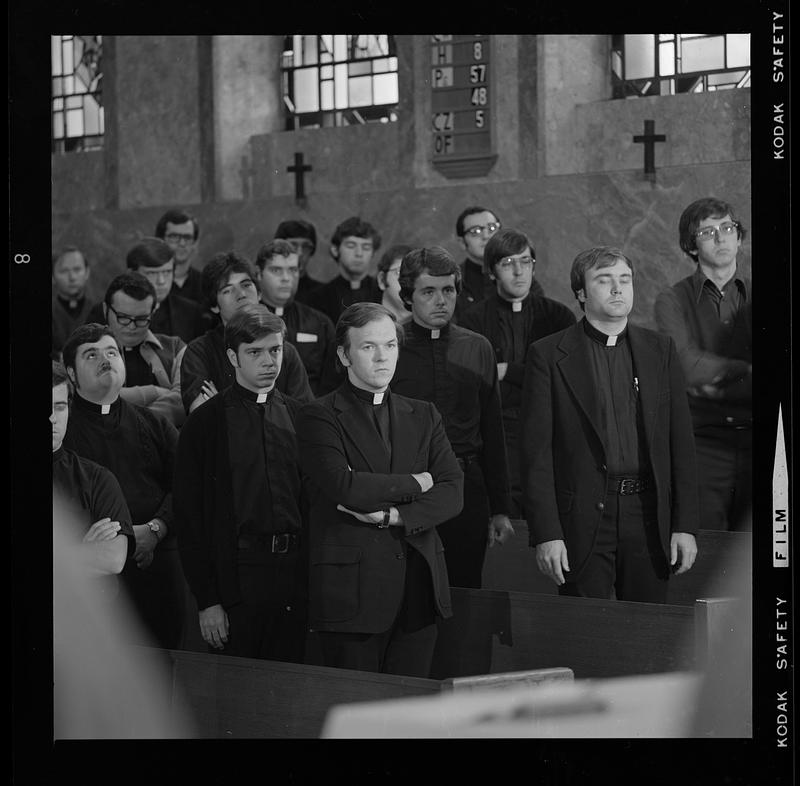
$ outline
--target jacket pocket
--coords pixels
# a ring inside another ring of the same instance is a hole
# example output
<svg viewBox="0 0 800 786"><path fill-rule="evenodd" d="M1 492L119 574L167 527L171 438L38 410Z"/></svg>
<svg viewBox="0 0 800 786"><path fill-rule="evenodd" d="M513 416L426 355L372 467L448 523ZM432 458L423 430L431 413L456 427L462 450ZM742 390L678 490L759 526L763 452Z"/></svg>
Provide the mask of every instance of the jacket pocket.
<svg viewBox="0 0 800 786"><path fill-rule="evenodd" d="M362 557L362 550L357 546L332 545L323 545L318 557L312 559L311 572L311 616L319 621L332 622L349 620L357 615L360 605L360 564Z"/></svg>

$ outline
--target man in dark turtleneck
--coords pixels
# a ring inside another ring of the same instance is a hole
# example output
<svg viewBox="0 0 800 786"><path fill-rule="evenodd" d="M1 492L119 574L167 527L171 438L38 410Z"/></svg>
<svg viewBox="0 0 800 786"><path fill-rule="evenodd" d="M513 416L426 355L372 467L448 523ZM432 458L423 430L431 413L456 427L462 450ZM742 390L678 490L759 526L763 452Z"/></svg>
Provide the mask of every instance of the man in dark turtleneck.
<svg viewBox="0 0 800 786"><path fill-rule="evenodd" d="M446 567L436 526L457 514L462 504L463 476L445 434L441 418L433 404L404 397L389 389L397 360L400 331L390 310L377 303L356 303L344 311L336 327L337 356L348 377L337 390L304 406L296 419L301 465L310 482L310 627L319 632L325 666L428 677L437 635L437 619L452 615Z"/></svg>
<svg viewBox="0 0 800 786"><path fill-rule="evenodd" d="M484 249L484 263L486 276L497 286L494 293L470 306L464 313L459 324L484 336L490 341L496 357L502 404L505 435L509 464L510 482L515 518L523 517L523 505L519 471L519 418L526 353L530 343L552 333L557 332L575 323L574 313L563 304L535 292L532 287L535 280L536 254L529 238L523 233L513 229L500 229L489 240Z"/></svg>
<svg viewBox="0 0 800 786"><path fill-rule="evenodd" d="M302 663L306 632L307 564L304 524L305 499L302 495L294 423L299 402L282 394L275 385L281 367L286 325L262 304L250 304L239 310L226 322L224 336L227 359L235 371L234 383L192 411L181 431L176 460L174 496L177 537L183 569L198 606L200 631L210 650L229 655Z"/></svg>
<svg viewBox="0 0 800 786"><path fill-rule="evenodd" d="M460 269L450 254L441 247L415 249L403 257L399 276L401 296L411 314L393 382L393 389L402 394L434 403L442 416L447 435L465 475L463 508L459 515L439 526L438 531L444 545L451 586L480 588L487 544L503 543L514 532L510 523L511 504L508 468L497 366L493 349L486 338L451 322L460 285Z"/></svg>
<svg viewBox="0 0 800 786"><path fill-rule="evenodd" d="M135 608L157 646L167 649L179 646L183 622L183 583L172 526L172 477L178 430L164 417L146 408L126 402L119 395L125 380L125 365L117 342L108 326L92 323L76 328L63 347L63 363L76 391L64 444L66 448L111 470L119 482L130 512L136 543L135 557L126 564L121 577Z"/></svg>
<svg viewBox="0 0 800 786"><path fill-rule="evenodd" d="M586 316L580 323L533 343L528 353L522 397L521 454L525 511L538 568L559 585L559 594L635 601L665 603L670 568L677 574L692 568L697 549L694 535L699 524L695 452L684 378L672 339L627 323L633 302L633 264L620 250L601 246L580 253L572 263L571 286Z"/></svg>

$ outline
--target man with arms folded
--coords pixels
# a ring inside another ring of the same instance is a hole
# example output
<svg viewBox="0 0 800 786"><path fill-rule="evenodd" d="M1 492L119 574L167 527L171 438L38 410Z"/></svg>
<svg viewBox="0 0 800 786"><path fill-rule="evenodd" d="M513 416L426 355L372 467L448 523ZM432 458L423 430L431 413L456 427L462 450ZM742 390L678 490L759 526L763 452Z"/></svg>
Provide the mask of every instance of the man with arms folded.
<svg viewBox="0 0 800 786"><path fill-rule="evenodd" d="M463 475L446 437L439 413L432 404L396 395L389 387L396 366L401 330L388 310L376 303L358 303L345 310L336 326L337 356L348 377L337 390L303 407L297 420L301 467L310 480L310 628L319 632L325 665L370 671L428 677L437 634L437 619L452 615L446 566L436 526L461 510Z"/></svg>

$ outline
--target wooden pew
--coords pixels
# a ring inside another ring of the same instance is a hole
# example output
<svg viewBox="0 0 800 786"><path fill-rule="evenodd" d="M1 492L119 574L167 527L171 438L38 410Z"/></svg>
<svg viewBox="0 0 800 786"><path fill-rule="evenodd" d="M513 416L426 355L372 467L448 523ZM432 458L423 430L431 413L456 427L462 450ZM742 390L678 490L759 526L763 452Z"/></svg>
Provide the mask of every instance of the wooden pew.
<svg viewBox="0 0 800 786"><path fill-rule="evenodd" d="M652 604L458 588L452 588L454 616L441 624L430 677L438 679L553 667L569 667L577 679L702 669L709 660L719 639L719 631L735 628L743 618L741 602L734 599L698 600L695 606Z"/></svg>
<svg viewBox="0 0 800 786"><path fill-rule="evenodd" d="M441 681L300 664L295 664L175 650L166 651L137 648L143 651L143 657L169 663L174 693L169 706L192 718L191 736L198 738L319 738L328 710L331 706L362 701L374 701L496 687L541 685L573 680L572 670L561 668L476 678Z"/></svg>
<svg viewBox="0 0 800 786"><path fill-rule="evenodd" d="M686 573L670 577L667 603L692 605L698 598L726 596L749 597L751 593L752 571L751 549L752 537L750 532L730 532L715 530L701 530L698 534L698 557L692 569ZM557 595L557 586L537 569L533 550L528 545L528 529L525 520L513 520L515 536L503 546L495 546L487 550L483 573L483 589Z"/></svg>

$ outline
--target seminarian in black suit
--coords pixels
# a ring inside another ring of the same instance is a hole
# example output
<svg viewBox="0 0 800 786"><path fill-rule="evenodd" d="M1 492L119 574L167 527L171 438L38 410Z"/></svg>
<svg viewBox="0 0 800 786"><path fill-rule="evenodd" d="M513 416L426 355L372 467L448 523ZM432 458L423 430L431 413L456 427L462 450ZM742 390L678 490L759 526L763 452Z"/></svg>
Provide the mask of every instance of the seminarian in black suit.
<svg viewBox="0 0 800 786"><path fill-rule="evenodd" d="M586 315L580 323L533 343L528 353L522 399L521 458L526 517L539 569L558 584L560 594L605 598L664 603L671 568L676 574L690 569L697 553L695 534L699 524L695 450L684 378L673 341L669 337L627 323L633 300L633 264L620 250L600 246L580 253L572 264L571 286Z"/></svg>
<svg viewBox="0 0 800 786"><path fill-rule="evenodd" d="M457 515L462 505L463 473L447 439L440 415L433 404L392 393L388 385L396 367L401 330L390 311L378 303L357 303L344 310L336 329L337 356L348 377L338 389L302 407L296 421L301 468L309 480L310 510L310 629L319 633L325 666L427 677L436 640L437 619L452 615L446 564L436 525Z"/></svg>

